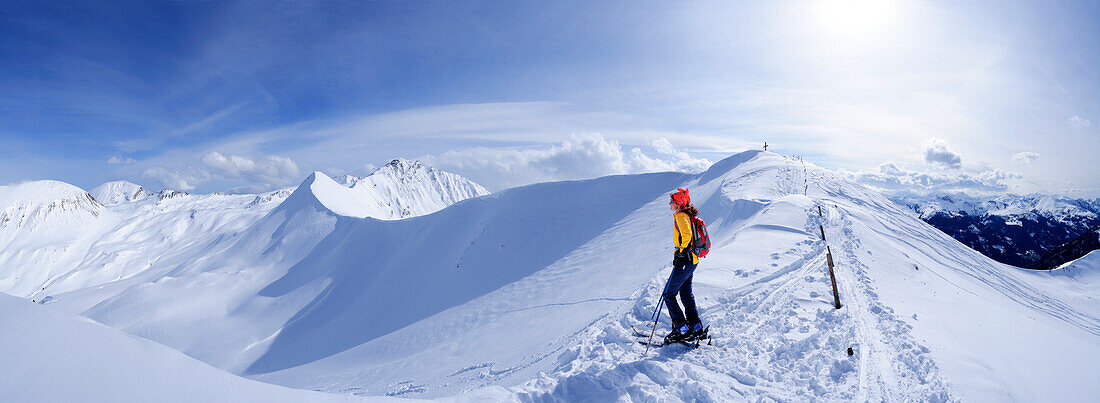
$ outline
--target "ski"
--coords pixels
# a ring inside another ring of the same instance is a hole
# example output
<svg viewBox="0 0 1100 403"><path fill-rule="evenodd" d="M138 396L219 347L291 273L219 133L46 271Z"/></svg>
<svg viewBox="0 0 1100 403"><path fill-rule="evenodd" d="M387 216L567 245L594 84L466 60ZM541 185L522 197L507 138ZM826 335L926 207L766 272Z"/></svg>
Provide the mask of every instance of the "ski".
<svg viewBox="0 0 1100 403"><path fill-rule="evenodd" d="M647 340L637 340L639 344L644 345L655 347L663 347L669 345L661 341L655 341L651 343ZM700 343L697 341L683 341L677 341L670 344L679 344L694 349L700 346Z"/></svg>
<svg viewBox="0 0 1100 403"><path fill-rule="evenodd" d="M701 345L705 339L707 345L713 345L712 339L709 334L709 330L710 326L708 326L702 330L698 336L689 340L677 341L672 344L681 344L692 348L693 349ZM657 347L662 347L666 345L663 341L656 341L650 342L648 339L649 335L641 331L632 325L632 329L636 337L648 338L645 340L638 340L639 344Z"/></svg>

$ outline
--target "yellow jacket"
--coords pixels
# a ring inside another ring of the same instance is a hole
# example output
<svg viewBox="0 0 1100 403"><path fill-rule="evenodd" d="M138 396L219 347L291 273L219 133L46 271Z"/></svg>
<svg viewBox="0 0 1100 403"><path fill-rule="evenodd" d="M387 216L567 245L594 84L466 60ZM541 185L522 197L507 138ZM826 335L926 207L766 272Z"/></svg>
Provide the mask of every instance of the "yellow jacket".
<svg viewBox="0 0 1100 403"><path fill-rule="evenodd" d="M692 222L688 214L684 212L678 212L674 214L675 223L674 232L674 245L678 251L691 245L692 239ZM698 257L692 252L692 264L698 264Z"/></svg>

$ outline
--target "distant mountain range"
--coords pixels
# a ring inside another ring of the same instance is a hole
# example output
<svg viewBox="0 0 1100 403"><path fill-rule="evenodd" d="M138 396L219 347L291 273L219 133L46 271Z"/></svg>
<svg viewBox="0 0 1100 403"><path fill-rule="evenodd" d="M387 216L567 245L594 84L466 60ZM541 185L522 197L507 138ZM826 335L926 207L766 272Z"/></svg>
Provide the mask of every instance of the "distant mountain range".
<svg viewBox="0 0 1100 403"><path fill-rule="evenodd" d="M1080 257L1100 247L1100 236L1096 226L1100 224L1100 199L1079 199L1047 195L1002 195L988 198L974 197L959 193L953 194L941 194L925 195L906 194L892 196L891 199L917 213L921 219L974 249L1000 262L1026 268L1051 268Z"/></svg>
<svg viewBox="0 0 1100 403"><path fill-rule="evenodd" d="M112 282L144 274L152 267L167 267L203 254L218 241L231 239L263 218L293 194L294 187L258 194L194 194L168 189L153 193L141 186L127 181L108 182L87 191L63 181L43 180L0 187L0 292L31 298ZM487 189L461 176L426 166L417 161L396 159L364 177L344 176L339 184L322 173L313 173L305 180L309 185L330 187L326 200L346 216L392 220L428 214L465 199L490 194Z"/></svg>

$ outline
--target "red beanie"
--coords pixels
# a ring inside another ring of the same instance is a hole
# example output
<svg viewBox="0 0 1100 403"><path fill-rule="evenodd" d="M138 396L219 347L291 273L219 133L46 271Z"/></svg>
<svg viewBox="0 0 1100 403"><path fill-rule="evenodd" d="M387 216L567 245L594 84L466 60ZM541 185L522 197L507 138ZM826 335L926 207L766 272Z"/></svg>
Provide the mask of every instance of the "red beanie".
<svg viewBox="0 0 1100 403"><path fill-rule="evenodd" d="M687 189L683 189L677 188L677 192L671 193L671 200L681 207L687 206L690 202L690 197Z"/></svg>

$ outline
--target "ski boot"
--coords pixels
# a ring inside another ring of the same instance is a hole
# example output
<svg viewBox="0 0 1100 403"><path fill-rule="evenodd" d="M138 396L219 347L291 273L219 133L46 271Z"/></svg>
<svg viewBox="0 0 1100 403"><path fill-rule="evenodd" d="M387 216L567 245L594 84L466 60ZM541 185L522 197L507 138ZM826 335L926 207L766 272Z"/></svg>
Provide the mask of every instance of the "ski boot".
<svg viewBox="0 0 1100 403"><path fill-rule="evenodd" d="M669 334L665 336L664 340L664 344L668 345L674 343L685 343L692 335L691 328L685 324L674 328Z"/></svg>
<svg viewBox="0 0 1100 403"><path fill-rule="evenodd" d="M692 342L697 341L704 340L709 338L709 326L705 327L705 329L701 323L696 323L690 326L690 337L686 341Z"/></svg>

